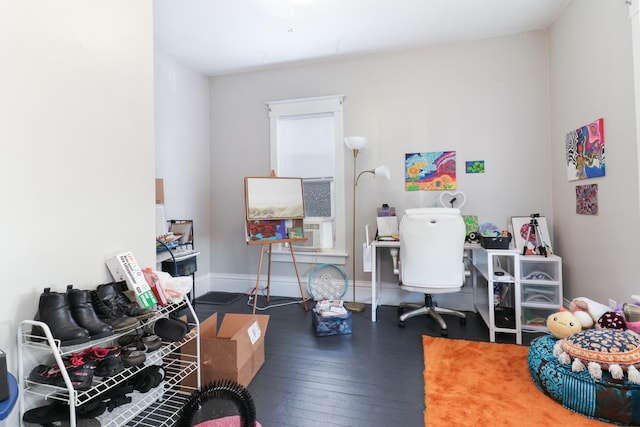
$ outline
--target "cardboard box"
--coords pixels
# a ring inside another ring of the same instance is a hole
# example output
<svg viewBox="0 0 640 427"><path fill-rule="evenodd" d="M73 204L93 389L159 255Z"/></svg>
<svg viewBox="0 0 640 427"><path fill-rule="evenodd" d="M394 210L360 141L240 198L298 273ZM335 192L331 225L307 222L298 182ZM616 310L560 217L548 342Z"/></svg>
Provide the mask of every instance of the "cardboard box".
<svg viewBox="0 0 640 427"><path fill-rule="evenodd" d="M159 178L155 178L155 194L156 204L164 204L164 194L163 179Z"/></svg>
<svg viewBox="0 0 640 427"><path fill-rule="evenodd" d="M217 313L215 313L200 324L200 366L201 384L206 384L215 380L224 379L231 379L244 386L248 386L265 361L264 351L264 339L270 315L259 315L227 313L222 320L219 330L217 328ZM193 354L193 347L197 343L193 342L185 344L185 354ZM189 377L184 385L195 386L195 378Z"/></svg>
<svg viewBox="0 0 640 427"><path fill-rule="evenodd" d="M350 334L352 333L352 313L348 312L344 314L333 316L323 316L314 310L312 312L312 323L316 336L326 336Z"/></svg>
<svg viewBox="0 0 640 427"><path fill-rule="evenodd" d="M135 292L137 301L140 306L144 308L151 308L157 304L155 296L144 276L142 271L131 252L126 252L117 255L107 260L106 263L109 270L115 281L125 281L129 289Z"/></svg>

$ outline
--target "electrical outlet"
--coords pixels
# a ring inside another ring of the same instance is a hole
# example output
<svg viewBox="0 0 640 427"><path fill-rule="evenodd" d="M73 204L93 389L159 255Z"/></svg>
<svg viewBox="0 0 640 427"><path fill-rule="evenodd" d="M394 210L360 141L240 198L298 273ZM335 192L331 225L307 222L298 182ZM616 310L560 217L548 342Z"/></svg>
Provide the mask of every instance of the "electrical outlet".
<svg viewBox="0 0 640 427"><path fill-rule="evenodd" d="M614 311L617 306L617 302L615 300L611 299L609 299L609 308Z"/></svg>

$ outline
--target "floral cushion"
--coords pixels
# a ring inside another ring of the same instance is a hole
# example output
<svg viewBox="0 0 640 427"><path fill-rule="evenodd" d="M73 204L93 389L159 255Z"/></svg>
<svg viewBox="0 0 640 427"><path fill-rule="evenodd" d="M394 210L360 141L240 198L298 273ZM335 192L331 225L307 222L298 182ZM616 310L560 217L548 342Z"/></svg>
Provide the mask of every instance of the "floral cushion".
<svg viewBox="0 0 640 427"><path fill-rule="evenodd" d="M627 331L615 329L590 329L571 335L556 343L554 347L554 353L560 362L571 365L573 371L578 372L584 370L586 365L591 376L595 379L600 379L602 375L602 369L608 369L614 379L623 379L624 371L628 373L629 381L636 384L640 384L640 374L635 366L640 366L640 336Z"/></svg>

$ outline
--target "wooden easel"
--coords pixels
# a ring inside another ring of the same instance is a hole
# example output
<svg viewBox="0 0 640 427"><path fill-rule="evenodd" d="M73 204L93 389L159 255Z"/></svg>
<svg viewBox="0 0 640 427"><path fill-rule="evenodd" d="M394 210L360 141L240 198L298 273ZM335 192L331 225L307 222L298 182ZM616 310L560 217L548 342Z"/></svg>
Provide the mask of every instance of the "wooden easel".
<svg viewBox="0 0 640 427"><path fill-rule="evenodd" d="M257 274L256 284L255 285L254 292L253 315L256 312L257 300L259 288L261 271L265 246L269 245L268 264L267 293L267 303L270 299L270 288L271 266L272 244L290 242L289 246L298 283L303 303L303 307L305 311L309 311L306 303L306 299L303 291L293 247L291 242L305 240L307 239L283 239L281 240L277 240L266 242L254 243L256 242L248 242L249 245L253 245L260 244L261 246Z"/></svg>
<svg viewBox="0 0 640 427"><path fill-rule="evenodd" d="M267 298L268 303L270 299L270 287L272 252L272 244L288 243L291 254L296 275L299 286L301 296L304 310L308 311L306 300L303 290L292 243L297 242L306 241L307 239L303 237L297 238L289 238L270 240L247 240L247 245L261 245L257 274L257 277L254 292L253 314L255 314L257 305L257 300L259 288L261 272L265 247L268 245L269 252L268 257ZM275 179L275 172L271 170L271 177Z"/></svg>

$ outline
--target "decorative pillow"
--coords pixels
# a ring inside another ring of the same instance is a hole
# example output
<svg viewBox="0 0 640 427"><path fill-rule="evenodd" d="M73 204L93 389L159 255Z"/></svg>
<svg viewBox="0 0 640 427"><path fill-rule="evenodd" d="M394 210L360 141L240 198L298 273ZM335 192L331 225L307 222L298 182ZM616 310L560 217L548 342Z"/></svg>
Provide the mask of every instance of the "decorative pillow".
<svg viewBox="0 0 640 427"><path fill-rule="evenodd" d="M640 385L640 372L635 368L640 366L640 336L627 331L615 329L589 329L557 341L554 347L554 354L561 363L571 364L573 372L582 372L587 364L589 375L594 379L602 379L602 369L607 369L614 379L623 379L626 370L629 382Z"/></svg>
<svg viewBox="0 0 640 427"><path fill-rule="evenodd" d="M604 314L599 318L597 322L599 327L603 328L614 329L619 329L623 330L627 328L624 316L616 312L611 311Z"/></svg>

